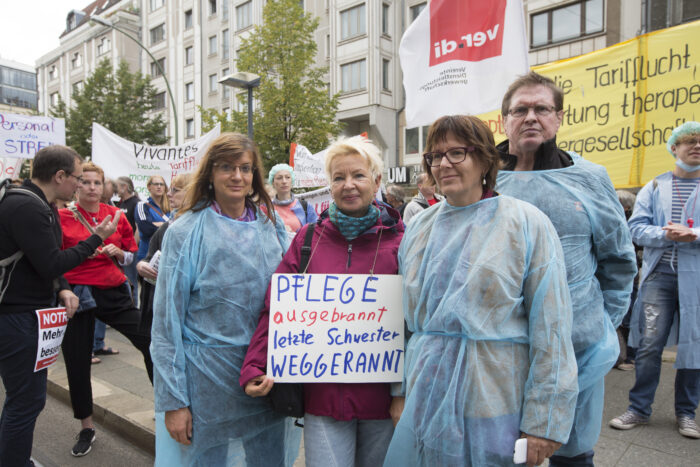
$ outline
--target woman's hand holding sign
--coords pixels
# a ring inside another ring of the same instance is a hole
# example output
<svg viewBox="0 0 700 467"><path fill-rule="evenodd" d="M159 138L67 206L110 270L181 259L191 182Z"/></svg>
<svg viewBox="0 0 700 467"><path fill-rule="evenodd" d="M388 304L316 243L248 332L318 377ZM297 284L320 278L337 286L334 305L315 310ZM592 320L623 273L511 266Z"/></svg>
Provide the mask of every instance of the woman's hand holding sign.
<svg viewBox="0 0 700 467"><path fill-rule="evenodd" d="M245 389L246 394L252 397L261 397L265 396L269 393L273 386L274 382L273 378L269 377L265 375L261 375L256 377L251 380L246 384Z"/></svg>

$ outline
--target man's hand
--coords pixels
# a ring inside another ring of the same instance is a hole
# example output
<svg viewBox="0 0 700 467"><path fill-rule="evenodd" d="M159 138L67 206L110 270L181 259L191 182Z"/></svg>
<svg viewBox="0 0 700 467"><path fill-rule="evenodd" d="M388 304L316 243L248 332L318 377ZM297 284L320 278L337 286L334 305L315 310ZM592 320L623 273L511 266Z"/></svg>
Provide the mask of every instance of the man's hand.
<svg viewBox="0 0 700 467"><path fill-rule="evenodd" d="M171 437L178 442L184 445L190 445L192 437L192 416L188 407L184 407L179 409L165 412L165 425Z"/></svg>
<svg viewBox="0 0 700 467"><path fill-rule="evenodd" d="M58 299L59 303L63 305L66 309L67 318L69 319L73 317L78 308L79 304L79 299L70 289L64 289L58 292Z"/></svg>
<svg viewBox="0 0 700 467"><path fill-rule="evenodd" d="M108 244L101 248L101 253L109 257L115 257L116 261L122 262L124 259L124 252L120 248L113 244Z"/></svg>
<svg viewBox="0 0 700 467"><path fill-rule="evenodd" d="M692 242L696 240L697 236L692 229L688 227L681 224L674 224L673 222L669 221L667 226L662 228L666 233L666 237L668 240L680 242Z"/></svg>
<svg viewBox="0 0 700 467"><path fill-rule="evenodd" d="M117 210L115 213L114 218L110 216L105 217L101 223L95 227L95 233L99 235L103 241L105 240L115 232L117 228L119 219L121 215L121 210Z"/></svg>
<svg viewBox="0 0 700 467"><path fill-rule="evenodd" d="M149 279L156 280L158 272L153 268L149 264L147 261L139 261L136 266L138 274L145 278Z"/></svg>
<svg viewBox="0 0 700 467"><path fill-rule="evenodd" d="M265 396L269 393L272 388L274 383L273 379L265 375L261 375L252 379L246 384L245 389L246 394L252 397L260 397Z"/></svg>
<svg viewBox="0 0 700 467"><path fill-rule="evenodd" d="M404 409L405 403L405 397L398 396L392 398L392 400L389 411L391 416L394 427L397 425Z"/></svg>
<svg viewBox="0 0 700 467"><path fill-rule="evenodd" d="M542 464L546 458L551 457L557 449L561 448L561 443L550 440L529 435L526 435L527 441L527 466L530 467Z"/></svg>

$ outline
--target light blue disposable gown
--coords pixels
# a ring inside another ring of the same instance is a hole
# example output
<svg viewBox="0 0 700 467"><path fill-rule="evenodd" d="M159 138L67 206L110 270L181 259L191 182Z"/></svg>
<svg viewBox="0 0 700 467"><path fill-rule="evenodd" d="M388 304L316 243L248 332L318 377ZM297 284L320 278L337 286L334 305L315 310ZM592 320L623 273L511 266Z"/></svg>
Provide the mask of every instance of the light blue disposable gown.
<svg viewBox="0 0 700 467"><path fill-rule="evenodd" d="M575 164L567 168L535 171L500 171L497 180L496 191L530 202L549 217L558 233L564 253L573 309L573 329L572 338L579 370L579 394L575 421L569 441L556 454L566 456L573 456L592 450L596 443L600 432L604 398L604 377L616 361L619 351L616 329L628 309L633 282L637 269L634 249L623 211L605 168L585 160L574 153L569 153Z"/></svg>
<svg viewBox="0 0 700 467"><path fill-rule="evenodd" d="M672 172L661 174L642 188L637 197L633 214L629 221L633 239L640 246L644 247L643 262L640 284L644 283L658 264L666 249L672 247L677 258L679 305L679 314L675 314L673 327L669 335L667 345L678 345L674 367L680 369L700 369L700 283L700 227L696 226L692 228L699 238L692 242L674 242L667 239L662 229L671 219L674 190ZM642 304L644 300L638 299L634 306L630 328L630 345L637 346L640 339L640 322L643 318ZM689 216L700 224L700 204L696 205L695 200L699 190L697 186L687 200L681 222L686 225Z"/></svg>
<svg viewBox="0 0 700 467"><path fill-rule="evenodd" d="M404 276L404 313L411 335L406 351L404 384L406 403L386 457L385 466L457 466L512 465L514 443L522 432L560 442L567 440L573 419L577 390L575 359L570 337L572 316L561 247L550 221L533 206L506 196L498 196L464 207L454 207L442 202L416 216L408 226L399 250L400 273Z"/></svg>
<svg viewBox="0 0 700 467"><path fill-rule="evenodd" d="M171 225L165 235L155 295L151 351L154 364L154 377L156 421L156 466L291 466L297 454L302 430L292 427L291 420L274 414L265 398L250 398L238 384L241 366L251 337L257 325L268 283L288 245L283 222L278 218L276 228L259 210L255 222L242 222L221 216L209 207L199 212L185 214ZM192 445L186 447L172 439L165 428L163 412L177 409L189 406L193 419Z"/></svg>

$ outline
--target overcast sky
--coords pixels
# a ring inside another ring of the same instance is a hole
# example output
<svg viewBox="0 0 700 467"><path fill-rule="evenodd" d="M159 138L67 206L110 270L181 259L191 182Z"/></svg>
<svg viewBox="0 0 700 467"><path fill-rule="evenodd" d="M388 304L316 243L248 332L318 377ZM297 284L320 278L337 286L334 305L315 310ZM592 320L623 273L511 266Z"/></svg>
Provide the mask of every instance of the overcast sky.
<svg viewBox="0 0 700 467"><path fill-rule="evenodd" d="M33 66L38 58L59 46L59 36L65 29L65 22L68 12L73 9L79 10L90 4L91 0L0 0L0 57Z"/></svg>

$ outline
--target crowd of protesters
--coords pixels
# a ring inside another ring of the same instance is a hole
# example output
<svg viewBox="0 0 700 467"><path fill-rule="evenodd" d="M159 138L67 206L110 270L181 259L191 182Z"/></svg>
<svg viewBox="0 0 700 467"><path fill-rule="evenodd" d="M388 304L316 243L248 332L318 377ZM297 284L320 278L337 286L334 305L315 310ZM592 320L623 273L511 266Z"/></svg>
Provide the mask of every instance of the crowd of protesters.
<svg viewBox="0 0 700 467"><path fill-rule="evenodd" d="M34 424L45 402L46 370L32 371L38 346L35 310L61 304L69 319L62 345L75 419L82 423L72 455L86 456L95 440L90 372L94 357L119 353L95 336L104 332L96 318L125 335L142 354L155 394L157 466L292 466L297 457L302 431L266 400L277 385L267 372L270 281L273 274L401 274L406 337L403 383L303 383L303 445L308 466L512 465L515 441L525 437L527 465L591 466L602 423L605 375L612 367L636 371L628 410L608 423L623 431L649 422L665 344L678 344L675 412L680 435L700 439L695 417L700 391L700 310L697 284L700 206L696 206L700 176L700 122L686 122L672 132L667 151L677 160L674 170L656 177L636 195L615 191L605 169L557 146L556 137L563 119L563 92L552 80L532 72L515 80L504 96L501 109L507 140L497 145L489 127L476 117L458 115L439 118L429 127L416 196L407 200L401 186L391 185L381 194L383 164L380 149L364 137L340 138L327 148L325 166L332 202L322 213L293 193L294 168L278 163L266 174L256 143L242 134L224 133L210 144L194 174L148 180L148 198L141 202L129 177L106 179L103 170L62 145L43 148L35 157L32 177L13 189L4 184L0 193L0 373L7 393L0 426L0 466L29 466Z"/></svg>

